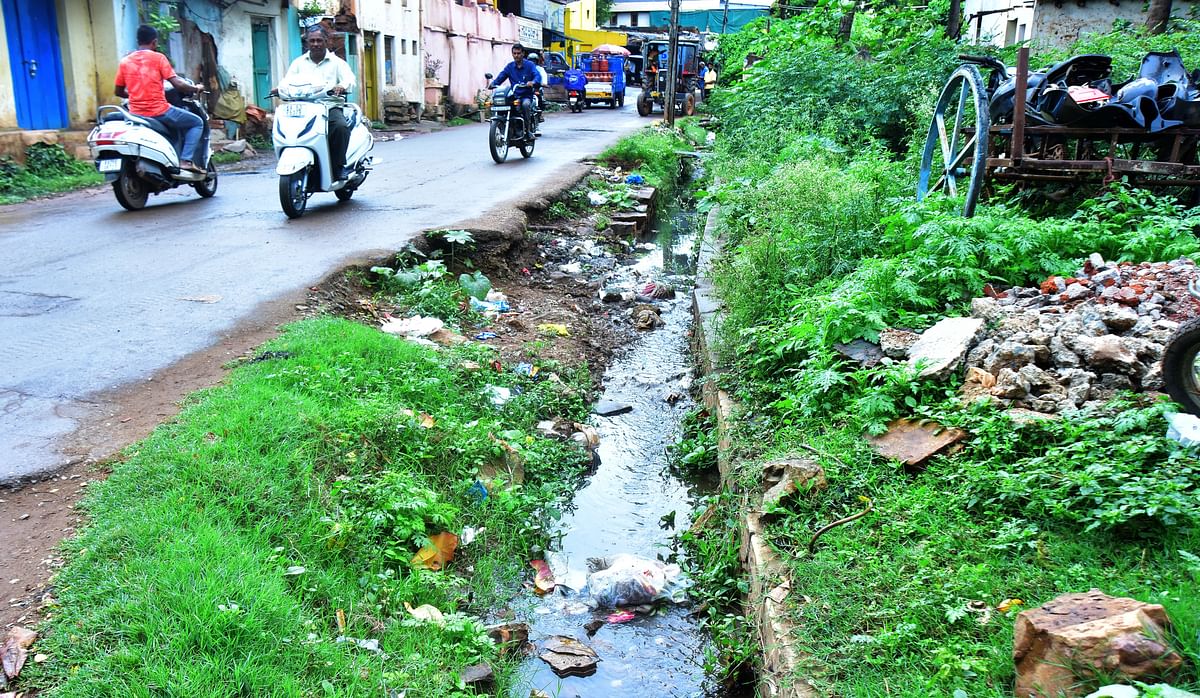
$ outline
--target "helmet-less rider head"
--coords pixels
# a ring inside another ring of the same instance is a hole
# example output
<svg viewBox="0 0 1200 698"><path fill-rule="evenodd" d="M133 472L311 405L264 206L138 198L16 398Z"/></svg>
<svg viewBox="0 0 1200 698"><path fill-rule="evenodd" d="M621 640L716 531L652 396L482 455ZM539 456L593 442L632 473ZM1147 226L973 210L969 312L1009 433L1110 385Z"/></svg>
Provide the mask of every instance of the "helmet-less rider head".
<svg viewBox="0 0 1200 698"><path fill-rule="evenodd" d="M348 64L328 49L329 39L322 25L314 25L305 32L305 42L306 52L291 63L283 81L284 85L312 85L321 87L335 96L343 97L356 86L356 80ZM343 110L340 106L331 106L328 111L328 126L327 133L330 156L330 171L333 179L344 179L347 175L343 170L350 132Z"/></svg>
<svg viewBox="0 0 1200 698"><path fill-rule="evenodd" d="M154 27L143 25L136 30L138 49L121 59L115 79L115 94L121 98L128 98L130 112L136 115L155 119L174 132L183 136L180 151L180 169L204 173L203 168L196 164L197 150L203 134L203 120L192 112L170 105L166 99L162 81L167 80L177 90L188 95L202 92L201 87L188 84L176 74L166 56L156 51L158 34Z"/></svg>
<svg viewBox="0 0 1200 698"><path fill-rule="evenodd" d="M535 89L541 86L541 80L538 72L531 62L525 60L526 50L521 44L515 44L512 49L513 59L489 85L493 88L500 85L507 80L511 82L514 87L514 96L520 99L520 104L524 123L528 126L532 124L532 101Z"/></svg>

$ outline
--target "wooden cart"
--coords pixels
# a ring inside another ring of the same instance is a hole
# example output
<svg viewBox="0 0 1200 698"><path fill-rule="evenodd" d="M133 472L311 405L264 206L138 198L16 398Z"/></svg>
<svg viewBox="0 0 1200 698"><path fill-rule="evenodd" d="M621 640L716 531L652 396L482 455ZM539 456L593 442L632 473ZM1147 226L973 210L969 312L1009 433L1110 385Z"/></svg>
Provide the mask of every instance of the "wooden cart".
<svg viewBox="0 0 1200 698"><path fill-rule="evenodd" d="M1175 127L1156 133L1134 128L1081 128L1053 125L1028 125L1026 111L1029 50L1023 47L1018 55L1012 124L991 124L989 113L990 91L977 64L981 61L961 56L966 61L950 77L937 102L922 155L917 193L918 201L931 192L940 191L964 198L963 215L970 217L985 186L992 181L1091 183L1102 185L1122 177L1136 187L1170 188L1195 204L1200 192L1200 164L1197 160L1197 144L1200 140L1200 128ZM989 81L993 90L998 80Z"/></svg>

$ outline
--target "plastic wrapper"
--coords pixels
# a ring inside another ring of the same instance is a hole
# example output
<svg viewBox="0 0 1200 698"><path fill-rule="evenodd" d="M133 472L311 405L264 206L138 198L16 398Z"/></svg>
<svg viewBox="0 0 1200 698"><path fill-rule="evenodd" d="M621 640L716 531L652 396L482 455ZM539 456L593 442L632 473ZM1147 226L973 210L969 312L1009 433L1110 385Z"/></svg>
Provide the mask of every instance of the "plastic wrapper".
<svg viewBox="0 0 1200 698"><path fill-rule="evenodd" d="M593 558L589 560L590 573L587 579L587 590L593 605L598 608L611 608L649 604L661 600L677 603L683 601L686 595L687 582L678 565L670 564L626 554L622 554L607 558Z"/></svg>

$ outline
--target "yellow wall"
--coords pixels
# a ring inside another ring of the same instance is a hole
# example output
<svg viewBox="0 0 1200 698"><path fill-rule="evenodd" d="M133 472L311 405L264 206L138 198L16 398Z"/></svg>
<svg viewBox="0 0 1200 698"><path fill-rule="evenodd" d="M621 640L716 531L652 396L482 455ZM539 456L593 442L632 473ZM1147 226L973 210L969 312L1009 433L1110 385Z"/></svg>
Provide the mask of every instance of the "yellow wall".
<svg viewBox="0 0 1200 698"><path fill-rule="evenodd" d="M0 128L17 128L17 122L15 102L15 96L12 85L11 71L3 13L0 13Z"/></svg>
<svg viewBox="0 0 1200 698"><path fill-rule="evenodd" d="M625 33L599 30L596 23L596 0L577 0L564 7L564 20L565 34L569 37L567 43L551 42L550 50L563 52L570 63L576 53L587 52L602 44L612 44L623 47L628 43Z"/></svg>
<svg viewBox="0 0 1200 698"><path fill-rule="evenodd" d="M67 3L59 0L57 8L58 24L66 94L68 119L73 127L81 127L94 118L97 105L96 53L93 41L92 18L87 3Z"/></svg>

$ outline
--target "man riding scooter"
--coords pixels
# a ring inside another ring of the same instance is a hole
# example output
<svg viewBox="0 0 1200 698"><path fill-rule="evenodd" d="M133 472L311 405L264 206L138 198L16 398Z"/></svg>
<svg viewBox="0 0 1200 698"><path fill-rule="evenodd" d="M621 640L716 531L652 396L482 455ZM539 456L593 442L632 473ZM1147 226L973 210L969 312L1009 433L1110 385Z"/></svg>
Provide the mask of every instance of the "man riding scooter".
<svg viewBox="0 0 1200 698"><path fill-rule="evenodd" d="M328 39L324 29L319 25L315 25L306 32L306 52L292 62L283 80L284 84L304 84L319 85L335 96L343 96L355 88L356 81L352 71L346 62L327 49ZM351 173L343 172L350 135L350 128L340 107L333 106L328 111L328 136L330 163L330 171L334 179L344 179Z"/></svg>
<svg viewBox="0 0 1200 698"><path fill-rule="evenodd" d="M525 60L525 50L522 45L517 44L512 47L513 59L489 85L492 90L507 80L511 82L514 88L513 95L519 99L524 123L533 130L534 135L538 135L532 112L532 105L534 90L541 85L541 77L531 62Z"/></svg>
<svg viewBox="0 0 1200 698"><path fill-rule="evenodd" d="M182 145L179 152L181 169L204 174L204 168L195 162L198 146L204 131L204 122L200 117L186 110L170 105L166 98L162 82L166 79L178 92L194 94L204 91L201 87L188 84L176 74L166 56L156 51L158 34L156 28L142 24L137 31L138 49L121 59L115 79L115 95L129 100L128 111L135 115L155 119L169 129L182 134Z"/></svg>

